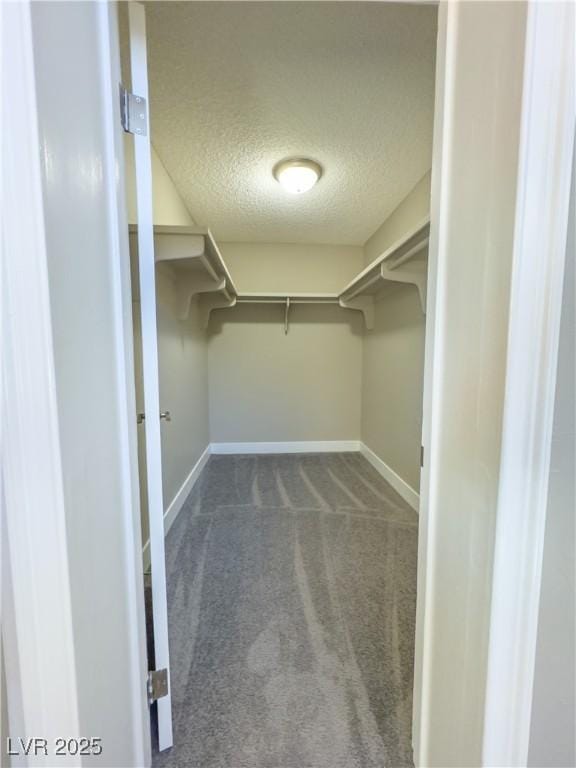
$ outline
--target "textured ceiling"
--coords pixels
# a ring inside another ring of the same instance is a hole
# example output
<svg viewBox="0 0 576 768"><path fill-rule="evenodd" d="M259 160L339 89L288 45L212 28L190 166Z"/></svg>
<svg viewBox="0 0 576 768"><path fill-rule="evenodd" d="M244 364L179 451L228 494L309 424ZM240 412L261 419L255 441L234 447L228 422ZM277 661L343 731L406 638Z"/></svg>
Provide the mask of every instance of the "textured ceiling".
<svg viewBox="0 0 576 768"><path fill-rule="evenodd" d="M218 239L233 241L363 244L431 165L436 23L436 7L426 5L344 2L162 2L146 3L153 144L197 223L210 226ZM271 175L275 162L290 156L312 157L324 166L324 176L312 191L300 196L287 195Z"/></svg>

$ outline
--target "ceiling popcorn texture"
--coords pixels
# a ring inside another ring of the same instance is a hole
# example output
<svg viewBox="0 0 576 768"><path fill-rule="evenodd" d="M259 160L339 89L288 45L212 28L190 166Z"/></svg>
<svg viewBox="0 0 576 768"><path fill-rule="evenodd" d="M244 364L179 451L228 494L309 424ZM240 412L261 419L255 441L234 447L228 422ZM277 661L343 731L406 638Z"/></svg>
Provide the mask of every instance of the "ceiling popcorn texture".
<svg viewBox="0 0 576 768"><path fill-rule="evenodd" d="M436 7L426 5L344 2L159 2L146 3L152 138L156 150L197 223L210 226L217 238L227 241L363 244L431 166L436 30ZM323 177L311 191L297 196L287 194L271 174L276 162L292 156L312 158L324 167Z"/></svg>

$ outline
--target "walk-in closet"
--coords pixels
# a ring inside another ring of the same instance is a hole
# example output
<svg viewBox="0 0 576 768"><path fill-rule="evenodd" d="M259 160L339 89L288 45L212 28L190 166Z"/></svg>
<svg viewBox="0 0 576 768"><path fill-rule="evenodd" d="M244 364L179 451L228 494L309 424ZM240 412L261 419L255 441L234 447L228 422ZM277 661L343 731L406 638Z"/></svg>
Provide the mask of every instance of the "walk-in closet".
<svg viewBox="0 0 576 768"><path fill-rule="evenodd" d="M569 1L355 0L132 0L22 1L0 3L1 219L0 765L88 765L103 768L409 768L429 766L574 766L574 400L575 4Z"/></svg>
<svg viewBox="0 0 576 768"><path fill-rule="evenodd" d="M154 765L205 768L343 768L412 765L412 722L418 533L437 16L436 6L406 3L288 2L150 2L136 12L120 7L123 81L142 101L125 94L125 168L131 259L144 572L148 574L149 664L167 670L159 700ZM156 390L160 414L156 422L149 417ZM152 244L154 268L142 275Z"/></svg>

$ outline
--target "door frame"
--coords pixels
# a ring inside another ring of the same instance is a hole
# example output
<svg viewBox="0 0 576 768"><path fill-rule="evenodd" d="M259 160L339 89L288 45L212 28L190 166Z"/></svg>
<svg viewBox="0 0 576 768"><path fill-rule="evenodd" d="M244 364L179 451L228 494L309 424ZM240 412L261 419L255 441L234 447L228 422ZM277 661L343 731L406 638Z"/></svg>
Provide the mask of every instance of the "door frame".
<svg viewBox="0 0 576 768"><path fill-rule="evenodd" d="M100 735L80 733L82 692L76 670L76 649L81 633L75 632L62 464L44 209L42 157L33 149L41 146L30 0L15 3L0 3L2 74L2 231L0 269L2 367L0 424L2 475L0 479L2 650L5 659L9 725L12 736L47 738L51 766L70 764L70 757L54 757L54 738ZM137 767L151 765L150 726L147 699L147 665L140 527L130 272L123 154L118 87L121 77L116 3L94 3L99 55L93 66L97 70L101 89L103 140L98 160L106 188L110 276L115 331L116 397L109 407L117 413L116 432L123 446L120 477L122 502L117 511L126 558L124 583L127 626L132 651L126 676L130 681L131 705L126 732ZM107 594L96 596L99 602L106 602Z"/></svg>
<svg viewBox="0 0 576 768"><path fill-rule="evenodd" d="M0 4L2 95L2 257L0 261L2 377L0 411L2 471L0 482L0 505L2 641L8 696L8 720L13 734L79 734L79 700L76 677L62 470L55 381L40 155L29 150L40 145L38 127L31 16L29 2ZM5 742L0 753L4 756Z"/></svg>
<svg viewBox="0 0 576 768"><path fill-rule="evenodd" d="M502 447L493 573L483 751L484 766L527 766L528 759L549 480L563 290L576 119L575 32L575 8L573 4L530 1L528 8L518 179L502 437Z"/></svg>
<svg viewBox="0 0 576 768"><path fill-rule="evenodd" d="M559 101L560 88L571 89L561 76L555 88L544 88L547 56L561 72L571 71L570 49L549 41L554 26L566 25L564 4L540 4L532 0L527 4L530 20L526 51L523 125L508 350L508 363L494 581L484 746L485 764L525 765L536 636L556 366L563 261L558 250L565 245L571 148L568 134L574 135L573 100ZM4 290L13 295L13 322L26 332L25 343L10 349L10 380L3 385L20 398L10 406L43 403L36 420L3 417L10 426L10 445L21 446L3 466L8 537L3 543L11 557L11 592L17 596L34 579L41 599L16 618L17 634L44 618L43 604L51 607L50 624L56 630L49 634L28 633L27 645L18 644L17 650L38 658L61 659L61 665L34 666L17 682L21 702L38 702L34 708L24 708L23 732L41 732L52 717L67 733L77 731L79 693L75 677L63 505L58 443L53 351L50 334L47 275L42 216L39 158L26 147L37 145L34 133L37 122L32 41L29 28L29 4L3 4L0 11L4 34L18 42L2 54L20 57L10 71L26 73L16 90L21 98L3 117L6 137L19 135L24 151L20 155L21 195L29 195L20 211L35 202L29 261L3 271ZM126 499L133 501L123 509L126 529L133 531L134 580L127 600L131 603L135 652L135 673L142 665L145 635L137 571L141 559L140 537L134 524L139 501L132 482L137 475L136 430L130 411L133 400L133 370L131 350L131 299L123 273L128 263L127 216L118 190L123 189L123 154L117 146L112 156L117 165L117 185L110 189L110 205L118 207L118 231L115 235L124 265L114 273L115 306L123 325L118 340L118 354L124 356L125 402L120 409L127 450ZM49 521L46 532L61 557L50 559L39 578L36 558L47 546L41 535L24 536L25 525L33 526L34 503L21 505L27 489L40 496ZM46 465L46 476L27 484L26 463L36 454ZM5 227L3 247L14 253L21 247L20 227ZM145 754L149 736L148 718L139 718L133 735ZM530 476L534 495L525 519L519 499L525 500L521 479ZM520 583L503 559L506 553L529 578ZM512 698L506 718L500 717L503 687ZM558 206L542 205L550 188L559 190ZM110 57L110 46L114 47L114 25L106 18L112 36L103 46L102 57ZM539 156L530 139L538 137L548 149ZM41 711L39 691L51 702L50 712ZM20 499L20 520L9 511L15 498ZM526 342L526 327L541 329ZM424 406L432 410L435 404L429 391ZM144 680L135 683L134 697L140 696ZM514 643L502 641L504 631L513 633ZM554 164L542 165L541 156L554 157ZM517 605L512 626L507 610ZM33 372L26 367L31 355L36 363ZM521 664L510 664L521 650ZM116 13L114 4L102 13ZM522 537L511 527L521 525ZM531 317L537 306L537 325ZM539 231L534 230L531 221L538 221ZM431 286L439 277L432 271ZM447 42L441 29L439 41Z"/></svg>
<svg viewBox="0 0 576 768"><path fill-rule="evenodd" d="M570 187L575 124L574 7L571 3L550 3L528 0L522 95L522 106L507 343L505 387L489 628L489 641L484 710L482 766L523 766L527 765L550 459ZM441 211L440 183L448 160L445 156L444 98L451 98L450 89L455 73L451 55L457 40L456 2L439 3L435 128L432 177L423 432L424 458L420 496L420 536L418 558L418 613L416 638L413 737L416 766L429 765L427 739L432 705L430 687L434 658L431 621L435 569L434 530L437 508L430 504L430 495L440 475L438 456L434 451L443 396L441 377L434 376L445 340L436 302L442 296L445 277L439 269L445 211Z"/></svg>

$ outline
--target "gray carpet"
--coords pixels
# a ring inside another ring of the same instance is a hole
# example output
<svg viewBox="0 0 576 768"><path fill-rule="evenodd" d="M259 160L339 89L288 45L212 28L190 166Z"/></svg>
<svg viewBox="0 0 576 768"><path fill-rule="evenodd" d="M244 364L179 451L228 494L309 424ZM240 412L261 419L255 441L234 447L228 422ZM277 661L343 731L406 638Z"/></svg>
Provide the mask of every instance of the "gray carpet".
<svg viewBox="0 0 576 768"><path fill-rule="evenodd" d="M360 454L212 456L167 538L167 567L175 747L154 757L154 765L202 768L388 768L412 766L411 721L417 545L417 516Z"/></svg>

